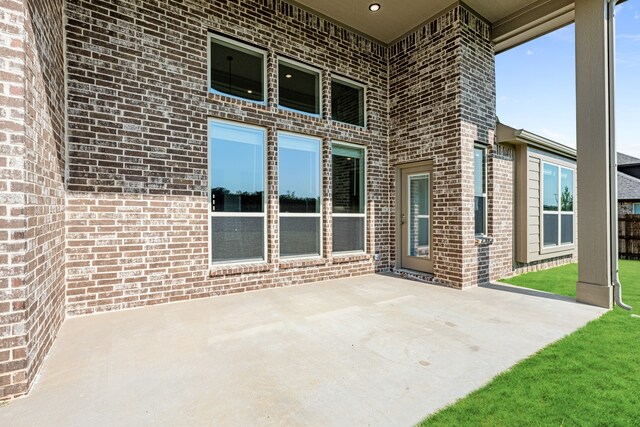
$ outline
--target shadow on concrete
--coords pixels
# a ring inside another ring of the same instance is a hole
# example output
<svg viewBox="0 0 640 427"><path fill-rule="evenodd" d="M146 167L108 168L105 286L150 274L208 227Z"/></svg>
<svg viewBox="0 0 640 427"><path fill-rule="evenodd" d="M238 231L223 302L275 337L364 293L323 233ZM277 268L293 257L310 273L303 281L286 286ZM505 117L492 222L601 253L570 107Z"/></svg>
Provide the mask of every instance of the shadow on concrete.
<svg viewBox="0 0 640 427"><path fill-rule="evenodd" d="M567 302L574 303L578 304L575 298L570 297L562 295L559 295L537 290L520 287L513 285L497 283L493 283L483 284L479 285L480 288L485 288L494 290L514 293L531 296L548 299Z"/></svg>

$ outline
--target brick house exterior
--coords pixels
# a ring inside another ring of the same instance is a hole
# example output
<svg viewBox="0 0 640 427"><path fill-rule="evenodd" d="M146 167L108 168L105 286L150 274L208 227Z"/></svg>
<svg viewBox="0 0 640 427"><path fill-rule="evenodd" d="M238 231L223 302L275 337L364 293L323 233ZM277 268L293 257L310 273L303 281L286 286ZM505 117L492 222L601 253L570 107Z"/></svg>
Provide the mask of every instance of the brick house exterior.
<svg viewBox="0 0 640 427"><path fill-rule="evenodd" d="M399 266L398 241L397 170L400 165L427 160L433 164L432 227L433 281L462 289L529 269L570 261L571 256L524 264L514 261L514 173L517 153L512 144L496 142L494 51L490 24L462 3L454 6L387 47L283 0L173 1L84 0L77 2L41 2L33 0L10 0L0 5L2 62L1 68L0 193L1 290L0 309L0 399L26 394L65 316L81 315L392 270ZM267 256L264 262L213 266L209 262L208 121L210 117L259 126L267 130L266 234ZM322 257L292 260L279 258L278 130L322 138ZM366 147L366 250L360 254L341 255L332 253L332 140ZM267 50L267 103L261 104L213 93L207 87L209 30ZM322 115L318 117L277 108L277 60L282 55L322 70ZM366 128L331 120L331 76L335 74L366 84ZM477 239L474 230L474 145L487 146L488 239Z"/></svg>

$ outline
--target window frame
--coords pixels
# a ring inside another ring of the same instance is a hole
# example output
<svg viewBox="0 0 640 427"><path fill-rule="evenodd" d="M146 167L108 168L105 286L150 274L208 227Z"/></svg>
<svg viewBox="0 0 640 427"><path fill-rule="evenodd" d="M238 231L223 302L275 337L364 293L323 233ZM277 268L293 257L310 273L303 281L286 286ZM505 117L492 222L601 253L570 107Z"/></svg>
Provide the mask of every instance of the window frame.
<svg viewBox="0 0 640 427"><path fill-rule="evenodd" d="M368 213L368 188L367 184L368 168L368 151L366 146L335 140L331 140L331 160L332 172L333 170L333 149L334 145L343 146L343 147L363 150L363 161L364 165L363 176L363 198L364 212L356 214L346 213L339 213L337 214L333 212L333 178L332 181L332 189L331 193L332 197L332 209L331 213L332 229L333 234L333 222L334 217L353 218L363 218L364 222L363 238L363 250L347 251L333 251L333 245L334 241L332 235L332 254L335 254L339 256L346 256L356 254L367 254L368 236L368 225L367 221Z"/></svg>
<svg viewBox="0 0 640 427"><path fill-rule="evenodd" d="M268 98L268 59L267 50L255 46L220 34L212 31L208 31L207 44L207 75L208 93L240 100L266 106ZM258 101L227 93L217 90L212 87L212 43L214 39L218 40L236 47L254 52L261 55L263 64L262 71L262 85L263 101Z"/></svg>
<svg viewBox="0 0 640 427"><path fill-rule="evenodd" d="M640 214L640 203L632 203L632 214L636 215ZM636 207L638 211L638 213L636 213L636 212Z"/></svg>
<svg viewBox="0 0 640 427"><path fill-rule="evenodd" d="M278 109L302 114L313 117L320 118L323 116L323 101L322 96L323 78L323 74L321 69L312 66L289 58L284 56L277 56L276 73L276 104ZM302 71L309 71L318 74L318 105L319 113L311 113L284 106L280 104L280 79L279 77L280 63L284 63L292 68L302 69Z"/></svg>
<svg viewBox="0 0 640 427"><path fill-rule="evenodd" d="M361 129L366 129L368 124L367 117L367 85L363 83L354 80L340 75L332 74L330 80L330 86L334 80L342 84L349 86L354 86L363 89L363 125L361 126L356 124L345 122L339 120L333 119L333 116L329 117L333 122L341 123L345 125L354 126ZM330 106L333 101L333 91L331 91L329 102Z"/></svg>
<svg viewBox="0 0 640 427"><path fill-rule="evenodd" d="M207 147L207 155L208 213L207 229L208 243L208 263L210 267L216 267L228 265L249 264L259 264L267 262L268 250L267 244L268 240L267 218L268 196L268 163L267 159L268 149L268 132L267 128L235 121L219 119L210 117L207 121L207 134L208 138ZM212 211L211 195L212 185L212 177L210 171L210 158L212 151L212 124L218 123L263 131L263 212L216 212ZM220 261L213 261L211 220L215 217L238 217L236 216L251 217L263 217L263 258Z"/></svg>
<svg viewBox="0 0 640 427"><path fill-rule="evenodd" d="M489 235L488 230L488 147L484 145L479 143L475 143L474 146L474 213L474 236L477 238L487 237ZM485 233L476 233L475 228L475 196L476 198L475 189L475 149L481 149L483 153L483 180L484 192L482 195L484 202L484 216L483 220Z"/></svg>
<svg viewBox="0 0 640 427"><path fill-rule="evenodd" d="M576 173L575 169L569 167L561 164L545 160L541 160L540 177L540 240L541 253L546 253L559 251L575 246L576 238L576 204L575 200L576 190ZM562 169L571 172L573 185L572 192L573 199L572 204L572 211L562 211L562 203L560 197L558 201L558 209L555 211L545 209L544 204L544 170L546 165L552 166L558 168L558 180L557 178L558 195L562 195ZM557 244L547 245L544 240L544 214L550 215L553 214L557 216L558 230ZM562 215L568 216L572 215L573 230L571 243L562 243Z"/></svg>
<svg viewBox="0 0 640 427"><path fill-rule="evenodd" d="M323 193L323 150L324 142L321 137L286 131L278 130L276 133L277 144L278 174L277 193L278 199L278 237L279 241L278 256L279 259L287 261L302 259L316 259L324 257L324 240L325 242L323 216L324 212ZM280 169L281 165L280 152L280 135L287 135L299 138L305 138L318 141L319 145L318 166L319 164L319 202L320 208L318 213L284 213L280 212ZM314 254L281 256L281 223L280 219L284 217L315 218L319 218L319 254Z"/></svg>

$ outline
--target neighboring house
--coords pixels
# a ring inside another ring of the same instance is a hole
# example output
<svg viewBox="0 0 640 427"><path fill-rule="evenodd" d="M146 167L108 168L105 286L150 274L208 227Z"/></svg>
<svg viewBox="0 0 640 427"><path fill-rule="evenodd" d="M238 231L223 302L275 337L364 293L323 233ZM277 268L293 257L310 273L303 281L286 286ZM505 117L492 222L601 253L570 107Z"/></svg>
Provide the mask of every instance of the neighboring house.
<svg viewBox="0 0 640 427"><path fill-rule="evenodd" d="M530 0L473 3L411 1L409 8L398 7L396 19L379 20L366 9L347 14L342 7L358 3L303 0L307 8L281 0L155 1L90 0L76 2L16 0L2 6L1 116L0 235L0 288L5 293L0 302L0 399L27 393L65 317L392 270L410 271L446 286L466 288L519 272L574 260L576 239L575 160L570 151L526 132L496 133L494 53L572 21L573 6ZM363 27L356 32L338 18Z"/></svg>
<svg viewBox="0 0 640 427"><path fill-rule="evenodd" d="M524 265L547 261L551 259L564 260L577 256L577 208L578 204L576 182L576 150L527 131L514 129L498 122L497 129L497 141L501 144L509 144L515 147L514 200L514 259L516 263Z"/></svg>
<svg viewBox="0 0 640 427"><path fill-rule="evenodd" d="M632 214L640 214L640 160L631 156L622 153L618 153L618 211L619 215Z"/></svg>

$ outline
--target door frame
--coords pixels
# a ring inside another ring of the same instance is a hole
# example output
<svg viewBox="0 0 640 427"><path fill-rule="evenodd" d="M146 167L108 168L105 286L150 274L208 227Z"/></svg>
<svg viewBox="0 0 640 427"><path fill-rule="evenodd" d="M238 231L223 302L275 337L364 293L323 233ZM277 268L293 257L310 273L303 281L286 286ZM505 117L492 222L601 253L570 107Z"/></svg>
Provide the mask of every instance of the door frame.
<svg viewBox="0 0 640 427"><path fill-rule="evenodd" d="M433 263L434 254L433 235L433 197L434 182L433 175L433 161L429 160L416 162L404 163L395 166L395 245L395 269L407 268L402 265L402 256L403 234L401 221L402 211L402 195L405 190L402 176L402 172L409 169L424 167L429 169L430 181L430 249L431 262ZM432 271L425 273L434 273Z"/></svg>

